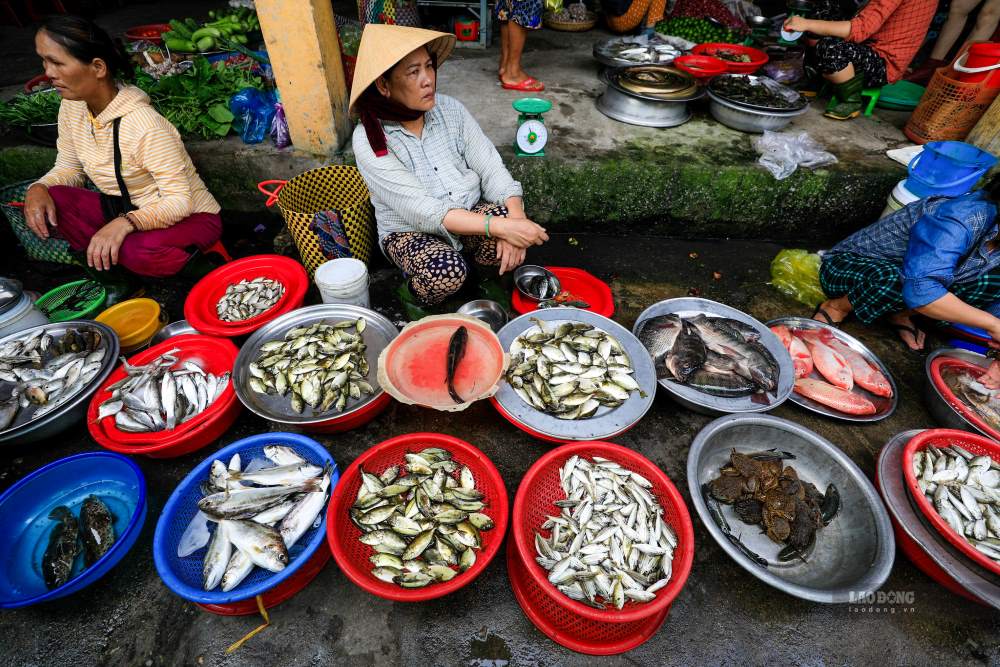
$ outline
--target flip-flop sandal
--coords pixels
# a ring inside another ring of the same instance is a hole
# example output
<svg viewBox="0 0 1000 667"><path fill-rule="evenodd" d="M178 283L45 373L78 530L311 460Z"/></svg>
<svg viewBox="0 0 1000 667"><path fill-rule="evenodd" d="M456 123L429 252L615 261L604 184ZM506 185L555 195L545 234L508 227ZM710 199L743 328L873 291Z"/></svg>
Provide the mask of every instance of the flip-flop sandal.
<svg viewBox="0 0 1000 667"><path fill-rule="evenodd" d="M919 327L896 323L888 323L889 328L897 332L906 332L912 335L915 342L919 344L919 335L922 331L918 328ZM906 346L909 351L916 352L923 352L926 345L926 331L924 345L918 349L914 349L900 339Z"/></svg>
<svg viewBox="0 0 1000 667"><path fill-rule="evenodd" d="M501 87L505 89L526 92L541 92L545 90L545 85L532 77L528 77L528 78L518 83L509 83L501 81Z"/></svg>
<svg viewBox="0 0 1000 667"><path fill-rule="evenodd" d="M812 317L815 321L817 315L823 316L821 317L826 320L826 324L835 328L839 328L841 323L841 322L834 321L827 311L820 306L818 306L813 313Z"/></svg>

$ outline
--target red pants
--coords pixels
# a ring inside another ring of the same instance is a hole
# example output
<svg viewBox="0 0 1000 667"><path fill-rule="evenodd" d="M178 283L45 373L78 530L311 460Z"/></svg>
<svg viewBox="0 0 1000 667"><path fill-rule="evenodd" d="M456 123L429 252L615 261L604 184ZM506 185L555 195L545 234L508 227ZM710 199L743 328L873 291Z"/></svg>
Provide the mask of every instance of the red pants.
<svg viewBox="0 0 1000 667"><path fill-rule="evenodd" d="M153 277L167 277L178 273L190 257L190 250L196 247L204 252L221 238L221 219L218 214L195 213L167 228L133 232L126 237L119 251L119 264L135 274ZM57 207L57 226L54 231L59 236L67 240L75 250L86 251L92 237L106 222L101 207L99 193L84 189L62 186L52 186L48 190Z"/></svg>

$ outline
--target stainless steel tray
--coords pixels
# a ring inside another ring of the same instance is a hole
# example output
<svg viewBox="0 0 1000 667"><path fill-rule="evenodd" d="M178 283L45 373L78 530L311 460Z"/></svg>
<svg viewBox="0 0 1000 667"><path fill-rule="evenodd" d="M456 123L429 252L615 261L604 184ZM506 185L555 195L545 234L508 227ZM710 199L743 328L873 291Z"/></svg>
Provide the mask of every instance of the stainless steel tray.
<svg viewBox="0 0 1000 667"><path fill-rule="evenodd" d="M898 403L898 388L889 370L871 350L860 341L839 329L812 319L799 317L785 317L772 320L767 323L768 327L781 324L790 328L828 331L836 338L849 347L860 354L871 364L879 369L889 381L892 388L892 398L877 396L857 386L852 391L871 400L877 410L876 414L859 416L844 414L793 392L789 398L793 402L811 411L834 418L854 422L875 422L886 418L894 412ZM826 381L815 368L809 377Z"/></svg>
<svg viewBox="0 0 1000 667"><path fill-rule="evenodd" d="M876 471L879 487L886 506L896 525L914 541L926 555L970 593L994 608L1000 610L1000 578L978 567L951 545L931 527L927 523L913 504L906 486L902 470L903 454L906 444L923 430L917 429L897 434L880 450Z"/></svg>
<svg viewBox="0 0 1000 667"><path fill-rule="evenodd" d="M633 329L633 333L637 333L642 322L656 316L670 314L686 317L702 314L731 318L752 326L761 333L760 341L777 360L779 367L779 380L776 392L768 393L762 401L759 394L735 398L713 396L672 380L659 379L660 386L667 390L679 403L695 411L711 415L768 411L783 403L791 394L794 383L794 372L790 355L778 338L761 322L741 311L721 303L706 299L693 297L683 297L661 301L649 307L640 314Z"/></svg>
<svg viewBox="0 0 1000 667"><path fill-rule="evenodd" d="M766 583L795 597L822 603L848 603L879 589L886 581L891 571L895 554L895 540L889 516L876 489L856 464L839 448L817 434L793 422L767 415L730 415L711 422L694 438L687 461L687 478L692 501L703 524L722 549L749 573ZM823 491L829 483L836 484L842 500L841 510L831 523L817 532L815 546L807 556L807 561L777 562L776 557L782 547L772 541L756 527L743 524L730 506L720 505L731 529L749 549L768 561L768 567L757 564L735 546L712 519L701 492L701 485L718 476L720 467L728 462L732 448L743 453L774 448L792 453L797 459L789 462L804 480L811 482Z"/></svg>
<svg viewBox="0 0 1000 667"><path fill-rule="evenodd" d="M640 420L651 407L655 394L656 379L652 361L642 344L626 329L612 320L592 312L573 308L556 308L536 311L520 316L509 323L497 334L506 353L516 337L535 326L533 319L555 324L569 321L586 323L601 329L617 339L634 366L634 377L641 391L631 393L627 401L617 408L601 406L592 418L578 420L564 420L537 410L523 401L505 380L501 380L499 390L494 397L501 408L514 420L532 430L557 440L578 441L607 439L626 431Z"/></svg>
<svg viewBox="0 0 1000 667"><path fill-rule="evenodd" d="M273 320L254 332L242 346L234 366L234 385L238 398L249 410L266 419L285 424L298 425L313 424L343 417L363 407L381 395L383 391L377 380L377 366L379 354L399 332L391 322L376 312L356 306L343 304L323 304L298 309ZM365 353L370 369L366 379L376 391L372 395L349 401L342 412L332 410L314 414L308 406L301 415L291 409L289 397L272 394L258 394L249 389L249 364L259 357L261 347L265 342L275 339L282 339L287 331L294 328L320 322L331 324L346 320L354 320L364 317L368 322L362 336L367 346Z"/></svg>
<svg viewBox="0 0 1000 667"><path fill-rule="evenodd" d="M54 336L60 336L70 329L89 329L99 331L107 346L107 353L103 360L101 369L76 395L57 408L40 418L18 423L21 419L20 414L15 420L16 425L0 433L0 443L25 443L34 442L59 433L72 425L86 414L90 398L117 365L120 351L118 336L112 329L104 324L88 320L81 320L48 324L17 332L0 339L0 344L13 340L29 336L42 329ZM0 381L0 393L8 396L11 385Z"/></svg>

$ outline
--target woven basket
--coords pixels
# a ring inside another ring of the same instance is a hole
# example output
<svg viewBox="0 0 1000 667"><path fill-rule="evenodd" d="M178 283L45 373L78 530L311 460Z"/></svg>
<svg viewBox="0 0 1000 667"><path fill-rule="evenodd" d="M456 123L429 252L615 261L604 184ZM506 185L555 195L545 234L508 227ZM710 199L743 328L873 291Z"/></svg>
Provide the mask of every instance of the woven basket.
<svg viewBox="0 0 1000 667"><path fill-rule="evenodd" d="M79 261L75 258L67 241L59 238L39 239L27 226L23 211L23 202L27 190L34 180L26 180L0 188L0 207L8 220L15 235L30 259L64 264L79 265Z"/></svg>
<svg viewBox="0 0 1000 667"><path fill-rule="evenodd" d="M368 263L376 242L374 212L368 190L357 168L345 165L334 165L306 171L288 181L267 181L259 185L259 189L269 196L268 206L277 203L310 278L318 266L329 259L321 252L318 236L310 227L316 213L333 210L338 212L345 229L352 257ZM263 186L277 183L277 188L271 192Z"/></svg>
<svg viewBox="0 0 1000 667"><path fill-rule="evenodd" d="M569 21L567 22L555 20L548 13L544 16L543 20L545 27L553 30L567 32L583 32L593 29L597 23L597 16L591 12L592 19L583 22Z"/></svg>
<svg viewBox="0 0 1000 667"><path fill-rule="evenodd" d="M1000 92L1000 87L988 87L985 82L972 83L962 82L948 76L952 69L949 65L936 71L918 105L911 115L904 129L906 136L920 145L932 141L963 140L990 106Z"/></svg>

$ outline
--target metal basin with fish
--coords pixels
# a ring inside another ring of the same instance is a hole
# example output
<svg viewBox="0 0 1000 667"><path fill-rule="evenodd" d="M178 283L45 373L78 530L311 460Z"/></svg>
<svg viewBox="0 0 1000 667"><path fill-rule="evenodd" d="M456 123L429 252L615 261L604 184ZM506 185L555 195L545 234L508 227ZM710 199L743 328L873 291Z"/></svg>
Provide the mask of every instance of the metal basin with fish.
<svg viewBox="0 0 1000 667"><path fill-rule="evenodd" d="M639 333L645 321L655 317L672 314L684 318L703 314L713 317L724 317L739 321L757 330L760 334L760 341L778 363L778 385L776 390L768 393L734 397L712 395L670 379L659 379L659 385L668 391L677 402L690 409L703 414L716 415L735 413L761 412L773 409L785 401L792 392L794 384L794 372L790 356L780 341L763 323L735 308L707 299L692 297L684 297L661 301L649 307L640 314L633 329L633 333Z"/></svg>
<svg viewBox="0 0 1000 667"><path fill-rule="evenodd" d="M878 369L891 385L892 395L888 397L878 396L855 385L852 391L867 398L876 407L876 413L868 415L850 415L823 405L793 391L788 399L806 409L822 415L853 422L870 422L879 421L893 414L898 403L898 388L887 366L862 342L839 329L809 318L795 317L782 317L767 322L767 327L783 325L791 329L804 329L827 332L842 343L861 355L869 364ZM825 381L822 375L815 368L808 377Z"/></svg>
<svg viewBox="0 0 1000 667"><path fill-rule="evenodd" d="M815 433L795 423L767 415L731 415L714 420L694 438L687 461L687 477L693 503L705 527L726 553L753 576L793 596L820 603L846 603L879 589L889 577L895 554L895 542L889 517L877 492L863 472L839 448ZM767 561L767 567L755 563L730 541L712 517L702 495L701 486L718 476L720 468L728 462L733 448L744 453L775 448L796 456L792 463L802 479L824 488L832 482L839 491L842 504L839 514L817 533L815 545L805 559L781 562L776 558L781 548L755 527L742 524L730 505L721 505L725 519L747 548Z"/></svg>
<svg viewBox="0 0 1000 667"><path fill-rule="evenodd" d="M632 376L640 389L631 392L619 407L601 406L591 417L578 419L561 419L552 414L540 411L522 399L505 379L500 382L500 388L491 400L502 415L521 429L539 438L555 442L597 440L608 439L629 429L642 418L651 406L654 398L656 378L651 358L637 339L625 328L611 320L592 312L573 308L561 308L536 311L513 320L498 333L503 349L509 352L514 340L537 325L537 320L555 326L567 322L587 324L612 336L620 343L634 370Z"/></svg>
<svg viewBox="0 0 1000 667"><path fill-rule="evenodd" d="M22 410L15 418L10 428L0 432L0 443L30 443L53 436L65 430L81 419L85 415L90 397L111 373L117 363L120 349L118 338L114 331L106 325L95 321L69 321L44 325L28 330L23 330L0 339L0 347L9 341L32 335L34 332L41 331L54 337L60 337L70 330L90 330L100 334L106 348L101 367L86 384L73 395L65 399L63 403L46 414L36 419L32 419L28 409ZM9 395L12 383L0 381L0 394Z"/></svg>
<svg viewBox="0 0 1000 667"><path fill-rule="evenodd" d="M524 296L534 301L554 298L563 289L558 277L546 268L535 265L523 265L514 270L513 281L518 291Z"/></svg>
<svg viewBox="0 0 1000 667"><path fill-rule="evenodd" d="M902 470L904 449L909 441L924 431L912 430L895 435L881 450L877 462L876 483L891 517L900 549L924 573L952 592L1000 610L1000 578L978 567L944 539L938 531L931 526L914 505L907 488Z"/></svg>
<svg viewBox="0 0 1000 667"><path fill-rule="evenodd" d="M233 370L233 380L238 398L249 410L266 419L282 424L306 427L312 429L329 427L335 423L345 422L375 402L389 400L378 383L375 371L379 354L398 334L396 327L382 315L361 307L344 304L322 304L295 310L271 321L259 329L243 344ZM361 335L366 346L365 355L370 370L366 380L374 389L373 393L348 400L341 412L332 408L323 412L315 412L307 407L301 414L293 410L288 396L256 393L250 387L250 364L256 360L266 342L283 338L288 331L321 322L330 325L345 321L353 321L363 317L367 324Z"/></svg>
<svg viewBox="0 0 1000 667"><path fill-rule="evenodd" d="M924 396L928 410L937 423L946 427L978 433L1000 441L1000 429L992 427L988 421L977 413L959 397L948 383L946 370L974 370L980 367L984 372L991 362L985 356L971 351L957 348L941 348L928 355L925 365L926 382Z"/></svg>

